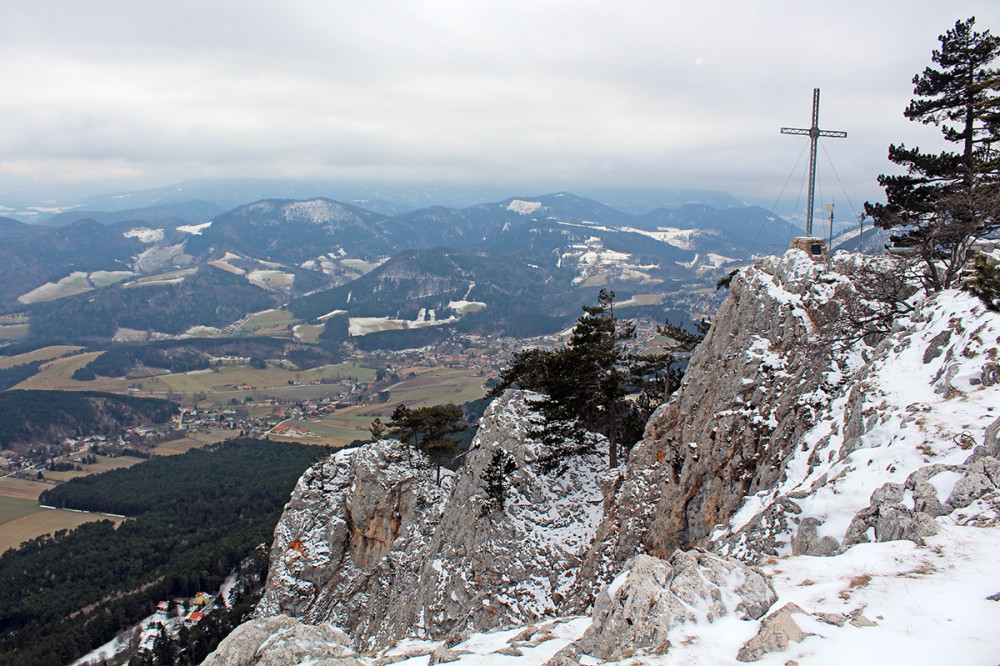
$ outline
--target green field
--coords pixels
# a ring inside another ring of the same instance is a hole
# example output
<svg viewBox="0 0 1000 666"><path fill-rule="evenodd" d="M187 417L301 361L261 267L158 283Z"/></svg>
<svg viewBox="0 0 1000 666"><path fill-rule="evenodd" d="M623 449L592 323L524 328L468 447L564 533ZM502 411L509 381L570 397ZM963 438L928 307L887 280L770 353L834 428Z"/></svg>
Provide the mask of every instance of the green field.
<svg viewBox="0 0 1000 666"><path fill-rule="evenodd" d="M5 524L24 517L41 510L37 502L32 500L8 497L0 497L0 525Z"/></svg>

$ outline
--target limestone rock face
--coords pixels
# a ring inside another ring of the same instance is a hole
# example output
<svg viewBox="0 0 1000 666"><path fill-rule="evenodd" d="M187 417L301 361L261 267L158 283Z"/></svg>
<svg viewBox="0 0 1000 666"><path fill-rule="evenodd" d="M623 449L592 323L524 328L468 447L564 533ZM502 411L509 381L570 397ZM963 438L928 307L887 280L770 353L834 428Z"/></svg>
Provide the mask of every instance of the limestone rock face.
<svg viewBox="0 0 1000 666"><path fill-rule="evenodd" d="M476 437L457 474L444 471L440 488L428 461L396 441L386 440L337 454L302 476L275 531L271 568L257 617L286 614L311 622L330 621L350 632L358 649L368 650L389 645L408 634L437 638L467 629L481 630L555 615L565 602L581 558L596 532L601 506L600 476L603 472L606 444L596 439L593 453L581 456L563 473L541 473L535 463L547 452L531 435L531 395L511 390L489 406ZM483 473L498 451L514 464L514 471L504 479L504 510L488 511Z"/></svg>
<svg viewBox="0 0 1000 666"><path fill-rule="evenodd" d="M766 556L797 554L821 556L838 555L854 544L873 541L911 540L918 544L939 531L939 523L985 526L1000 524L1000 421L994 412L1000 398L997 387L982 380L983 368L993 364L1000 335L1000 320L969 295L955 290L915 300L912 315L898 320L894 329L876 346L867 348L862 365L848 362L855 349L840 350L827 376L840 378L816 413L816 424L794 442L775 485L744 499L743 508L713 534L712 551L754 561Z"/></svg>
<svg viewBox="0 0 1000 666"><path fill-rule="evenodd" d="M451 483L451 475L443 474L441 487L435 485L434 472L427 460L395 440L385 440L360 448L340 452L306 472L299 481L276 529L267 584L256 614L260 617L285 614L313 622L331 621L357 635L379 634L383 619L392 615L417 583L422 562L418 555L440 514Z"/></svg>
<svg viewBox="0 0 1000 666"><path fill-rule="evenodd" d="M827 273L800 251L789 251L784 258L768 257L736 275L731 282L731 294L719 311L704 342L695 350L680 390L649 420L643 440L632 449L626 466L608 489L604 516L595 545L586 558L583 578L594 581L593 591L627 560L641 551L668 558L675 548L706 543L716 525L725 522L739 507L746 496L773 486L781 476L786 458L797 439L814 423L817 407L825 402L830 355L820 346L809 344L809 336L816 331L812 318L834 294L843 277L835 272ZM584 589L581 604L589 598Z"/></svg>
<svg viewBox="0 0 1000 666"><path fill-rule="evenodd" d="M778 597L766 576L734 559L697 551L677 551L669 562L653 557L642 555L633 558L615 580L596 596L593 613L593 624L573 647L578 651L605 660L615 661L644 652L665 653L669 647L668 634L673 627L683 622L707 621L712 622L729 613L735 613L742 619L757 619L763 616Z"/></svg>
<svg viewBox="0 0 1000 666"><path fill-rule="evenodd" d="M606 447L602 443L591 453L575 459L562 473L541 472L537 463L547 450L531 437L530 398L526 393L510 391L495 402L486 413L474 443L457 477L441 520L423 554L424 561L415 603L422 610L422 628L430 635L469 628L479 630L515 623L531 622L556 614L566 599L582 554L593 539L600 516L599 478L603 472ZM485 502L483 472L498 450L515 463L515 470L507 479L504 510L482 515Z"/></svg>

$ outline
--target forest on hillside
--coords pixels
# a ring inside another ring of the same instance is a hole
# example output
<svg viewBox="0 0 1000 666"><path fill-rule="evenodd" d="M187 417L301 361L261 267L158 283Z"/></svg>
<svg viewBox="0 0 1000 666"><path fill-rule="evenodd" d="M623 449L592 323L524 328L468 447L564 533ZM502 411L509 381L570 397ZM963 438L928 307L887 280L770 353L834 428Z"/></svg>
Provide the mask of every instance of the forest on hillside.
<svg viewBox="0 0 1000 666"><path fill-rule="evenodd" d="M18 444L28 444L45 439L52 441L60 438L84 434L115 435L130 427L166 421L178 411L177 405L167 400L89 391L14 390L0 392L0 449L10 448Z"/></svg>
<svg viewBox="0 0 1000 666"><path fill-rule="evenodd" d="M297 444L240 438L176 456L156 458L133 467L75 479L43 493L39 501L56 506L128 515L129 519L116 528L110 521L99 521L32 540L0 556L0 663L12 666L61 666L110 640L118 632L149 615L157 602L217 589L224 579L261 544L270 544L272 532L296 480L322 450Z"/></svg>

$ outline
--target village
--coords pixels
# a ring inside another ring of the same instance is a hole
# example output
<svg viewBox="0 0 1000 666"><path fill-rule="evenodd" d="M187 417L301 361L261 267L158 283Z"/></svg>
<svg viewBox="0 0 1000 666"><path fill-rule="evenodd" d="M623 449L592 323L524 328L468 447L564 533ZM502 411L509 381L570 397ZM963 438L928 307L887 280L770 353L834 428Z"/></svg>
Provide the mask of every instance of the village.
<svg viewBox="0 0 1000 666"><path fill-rule="evenodd" d="M86 434L33 445L27 452L0 451L0 478L21 478L53 484L98 470L92 466L97 459L121 459L121 464L132 464L150 456L174 453L161 447L165 443L203 432L220 439L231 436L276 437L329 445L311 424L335 418L341 409L357 414L358 408L383 405L391 412L394 390L402 386L419 386L422 375L431 376L434 371L455 372L475 379L478 386L488 386L510 362L517 351L530 348L554 350L567 344L572 328L557 334L527 339L475 335L455 337L446 345L396 351L355 352L354 363L377 369L370 379L346 378L335 381L300 382L297 377L280 386L258 386L250 381L229 385L217 393L169 393L166 397L179 403L179 412L168 423L124 429L119 435ZM632 351L660 346L654 321L638 319ZM246 365L249 359L225 359L227 366ZM145 395L135 384L125 390L132 395Z"/></svg>

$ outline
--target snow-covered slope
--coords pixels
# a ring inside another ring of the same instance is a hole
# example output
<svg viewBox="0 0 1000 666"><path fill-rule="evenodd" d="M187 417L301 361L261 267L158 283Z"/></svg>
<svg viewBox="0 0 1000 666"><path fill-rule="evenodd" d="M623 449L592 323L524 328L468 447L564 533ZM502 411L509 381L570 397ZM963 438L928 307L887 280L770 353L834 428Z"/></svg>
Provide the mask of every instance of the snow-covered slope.
<svg viewBox="0 0 1000 666"><path fill-rule="evenodd" d="M912 297L913 310L882 340L845 347L827 335L831 313L857 294L852 281L864 259L840 254L830 270L791 250L782 260L761 260L733 281L733 291L677 394L653 419L624 467L601 474L599 459L582 461L568 481L539 476L530 469L538 445L530 438L530 407L523 394L511 394L493 406L466 465L453 479L441 512L430 506L421 551L420 582L393 595L414 619L377 639L367 626L354 639L356 663L550 664L692 664L995 663L1000 652L1000 557L1000 318L962 291ZM484 521L482 471L498 449L517 458L507 515ZM276 540L272 573L281 581L281 558L297 558ZM310 644L308 626L281 641ZM264 647L256 646L248 663L271 663ZM667 543L689 548L665 553Z"/></svg>

